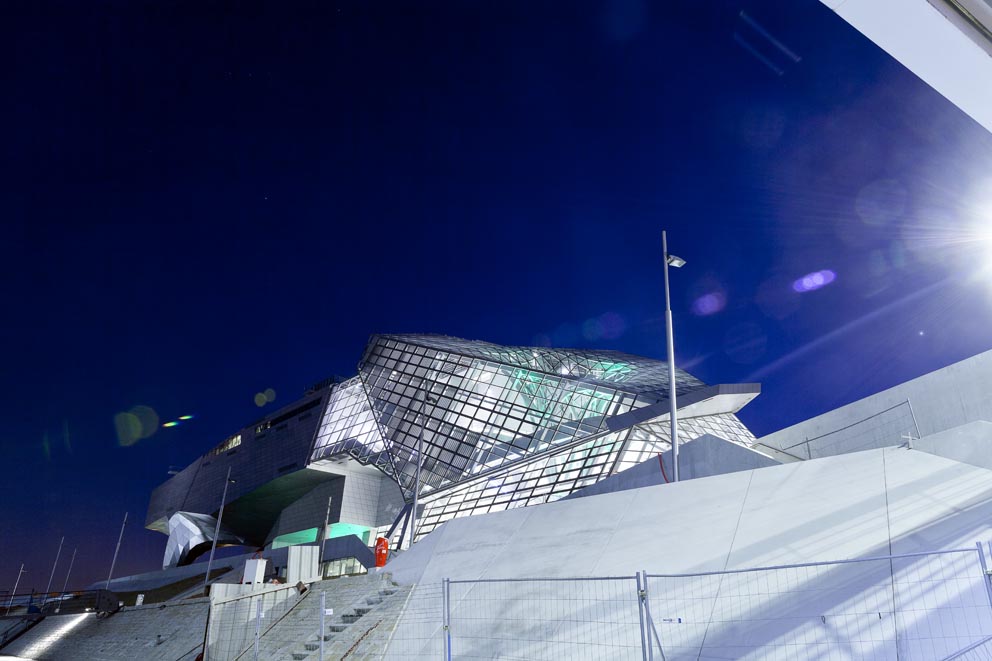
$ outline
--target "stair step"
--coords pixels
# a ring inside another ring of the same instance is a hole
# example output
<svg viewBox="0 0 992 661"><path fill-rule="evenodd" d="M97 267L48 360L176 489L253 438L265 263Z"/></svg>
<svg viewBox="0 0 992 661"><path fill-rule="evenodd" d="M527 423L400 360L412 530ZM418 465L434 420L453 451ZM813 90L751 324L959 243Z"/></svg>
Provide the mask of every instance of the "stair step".
<svg viewBox="0 0 992 661"><path fill-rule="evenodd" d="M333 624L326 626L330 631L335 633L344 631L348 628L346 624Z"/></svg>
<svg viewBox="0 0 992 661"><path fill-rule="evenodd" d="M320 646L319 642L315 642L317 643L306 643L303 647L308 651L314 651L319 650Z"/></svg>
<svg viewBox="0 0 992 661"><path fill-rule="evenodd" d="M302 661L309 656L309 652L292 652L292 658L296 661Z"/></svg>

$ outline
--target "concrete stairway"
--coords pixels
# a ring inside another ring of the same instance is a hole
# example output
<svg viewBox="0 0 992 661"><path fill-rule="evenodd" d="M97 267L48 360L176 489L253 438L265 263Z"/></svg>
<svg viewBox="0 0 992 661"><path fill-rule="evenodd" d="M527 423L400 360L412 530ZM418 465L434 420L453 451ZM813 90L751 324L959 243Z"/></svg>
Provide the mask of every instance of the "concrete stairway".
<svg viewBox="0 0 992 661"><path fill-rule="evenodd" d="M333 614L325 617L324 659L367 658L367 654L356 655L359 645L375 633L378 640L382 630L391 629L397 620L403 603L410 588L396 585L388 574L370 574L364 576L339 578L313 583L309 592L280 622L265 633L260 640L259 657L276 661L318 661L320 645L320 593L325 592L325 607L333 610Z"/></svg>
<svg viewBox="0 0 992 661"><path fill-rule="evenodd" d="M378 592L366 597L364 603L354 604L342 615L330 618L330 624L325 624L324 644L325 648L325 659L368 658L368 653L355 654L361 644L380 628L387 629L395 625L398 618L398 611L394 614L390 606L397 602L402 602L409 591L408 587L392 586L380 588ZM294 661L318 661L320 646L319 634L315 634L285 658ZM381 649L377 649L372 658L380 658Z"/></svg>
<svg viewBox="0 0 992 661"><path fill-rule="evenodd" d="M191 660L200 652L210 601L200 598L173 604L154 604L126 608L105 619L98 619L94 613L47 616L37 625L10 643L0 654L42 661L52 660L119 661L126 659L140 659L144 661L175 661L179 659Z"/></svg>

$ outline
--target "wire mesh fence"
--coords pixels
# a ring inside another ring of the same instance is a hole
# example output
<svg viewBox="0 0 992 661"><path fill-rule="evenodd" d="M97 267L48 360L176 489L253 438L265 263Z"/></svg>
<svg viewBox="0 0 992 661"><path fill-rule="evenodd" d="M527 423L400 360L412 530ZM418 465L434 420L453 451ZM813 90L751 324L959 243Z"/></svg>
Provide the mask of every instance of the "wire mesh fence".
<svg viewBox="0 0 992 661"><path fill-rule="evenodd" d="M782 659L944 659L992 634L992 607L979 549L957 551L684 575L647 575L647 601L650 614L652 644L666 660L700 657Z"/></svg>
<svg viewBox="0 0 992 661"><path fill-rule="evenodd" d="M446 581L415 617L424 644L417 648L389 648L388 658L509 659L660 659L667 661L704 658L825 660L836 659L894 660L989 659L992 654L992 595L981 548L691 574L666 575L641 573L627 577Z"/></svg>
<svg viewBox="0 0 992 661"><path fill-rule="evenodd" d="M992 595L981 550L973 552L934 554L912 557L897 557L892 560L892 588L895 607L900 657L908 659L945 658L967 646L992 635Z"/></svg>
<svg viewBox="0 0 992 661"><path fill-rule="evenodd" d="M214 600L207 633L208 660L389 658L394 659L524 659L535 661L566 659L640 659L644 661L710 658L805 660L860 659L906 661L952 659L992 661L992 593L982 548L708 572L607 577L450 580L400 587L386 575L319 582L301 596L294 587L268 588L261 593Z"/></svg>
<svg viewBox="0 0 992 661"><path fill-rule="evenodd" d="M396 585L388 574L365 574L314 582L302 593L295 587L265 588L261 591L214 598L208 623L207 660L212 661L283 661L378 658L395 633L400 616L412 598L411 587ZM424 588L408 610L411 618L398 637L398 641L429 654L429 632L421 632L417 620L418 607L425 613L421 623L440 630L442 607L433 597L441 593L437 585ZM231 586L231 592L250 591L250 586Z"/></svg>
<svg viewBox="0 0 992 661"><path fill-rule="evenodd" d="M257 661L255 640L262 638L290 612L301 600L309 597L310 591L302 594L293 586L279 586L250 594L212 601L208 620L206 642L206 658L212 661L222 661L251 659Z"/></svg>
<svg viewBox="0 0 992 661"><path fill-rule="evenodd" d="M405 659L418 658L445 659L444 620L444 588L442 583L417 584L409 593L401 607L399 619L392 631L387 634L384 647L388 650L387 658Z"/></svg>
<svg viewBox="0 0 992 661"><path fill-rule="evenodd" d="M571 579L532 579L449 581L447 594L450 658L467 659L528 659L532 660L585 659L640 659L642 655L642 635L637 576Z"/></svg>
<svg viewBox="0 0 992 661"><path fill-rule="evenodd" d="M992 637L977 642L953 655L946 658L947 660L954 659L958 661L992 661Z"/></svg>

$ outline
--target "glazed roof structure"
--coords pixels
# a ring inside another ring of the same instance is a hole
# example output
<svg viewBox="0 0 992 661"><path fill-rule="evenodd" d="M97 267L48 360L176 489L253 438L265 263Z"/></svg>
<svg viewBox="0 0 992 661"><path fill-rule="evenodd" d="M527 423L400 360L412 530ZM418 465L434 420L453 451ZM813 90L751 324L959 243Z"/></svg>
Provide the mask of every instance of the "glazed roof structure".
<svg viewBox="0 0 992 661"><path fill-rule="evenodd" d="M376 346L378 340L389 340L434 350L544 373L619 390L645 398L659 401L668 398L668 367L666 362L609 350L592 350L504 346L478 340L468 340L444 335L426 334L380 334L372 337L367 350ZM705 383L683 370L676 368L676 388L679 395L704 387Z"/></svg>

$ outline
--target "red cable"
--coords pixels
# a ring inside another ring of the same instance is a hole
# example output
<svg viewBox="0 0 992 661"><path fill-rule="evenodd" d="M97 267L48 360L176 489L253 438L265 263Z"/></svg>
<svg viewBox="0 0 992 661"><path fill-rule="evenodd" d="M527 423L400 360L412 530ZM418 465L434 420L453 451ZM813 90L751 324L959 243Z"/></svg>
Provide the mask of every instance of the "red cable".
<svg viewBox="0 0 992 661"><path fill-rule="evenodd" d="M666 484L670 482L665 471L663 460L663 455L659 452L658 456L662 474Z"/></svg>

